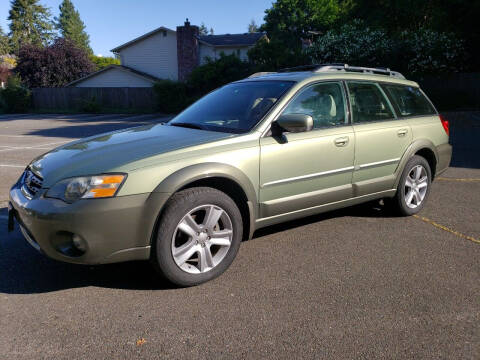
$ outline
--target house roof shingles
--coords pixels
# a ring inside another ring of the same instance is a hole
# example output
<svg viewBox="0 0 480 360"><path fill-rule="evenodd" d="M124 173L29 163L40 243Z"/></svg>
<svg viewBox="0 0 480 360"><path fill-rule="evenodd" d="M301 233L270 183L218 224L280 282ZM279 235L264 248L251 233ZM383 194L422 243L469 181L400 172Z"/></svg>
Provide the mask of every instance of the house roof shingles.
<svg viewBox="0 0 480 360"><path fill-rule="evenodd" d="M216 47L239 46L252 46L263 37L267 35L261 31L256 33L233 34L215 35L199 35L198 38L199 41L208 45Z"/></svg>

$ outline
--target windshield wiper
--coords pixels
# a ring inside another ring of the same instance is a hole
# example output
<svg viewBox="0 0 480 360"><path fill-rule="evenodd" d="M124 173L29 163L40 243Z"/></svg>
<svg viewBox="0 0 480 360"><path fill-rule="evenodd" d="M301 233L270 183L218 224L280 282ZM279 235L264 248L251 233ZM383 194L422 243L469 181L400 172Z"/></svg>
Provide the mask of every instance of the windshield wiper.
<svg viewBox="0 0 480 360"><path fill-rule="evenodd" d="M195 129L204 130L204 129L205 128L200 125L191 123L181 122L173 122L175 123L171 123L168 125L173 126L182 127Z"/></svg>

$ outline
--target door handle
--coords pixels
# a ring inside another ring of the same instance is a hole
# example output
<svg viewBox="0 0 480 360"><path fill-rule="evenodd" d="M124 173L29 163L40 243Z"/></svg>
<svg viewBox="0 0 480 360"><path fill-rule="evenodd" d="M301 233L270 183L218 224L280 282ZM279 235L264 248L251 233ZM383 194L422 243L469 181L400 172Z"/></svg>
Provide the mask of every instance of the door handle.
<svg viewBox="0 0 480 360"><path fill-rule="evenodd" d="M349 137L343 137L339 138L336 138L334 142L337 147L343 147L347 145L349 141Z"/></svg>
<svg viewBox="0 0 480 360"><path fill-rule="evenodd" d="M408 130L406 129L400 129L399 131L398 129L397 135L400 137L404 137L408 132Z"/></svg>

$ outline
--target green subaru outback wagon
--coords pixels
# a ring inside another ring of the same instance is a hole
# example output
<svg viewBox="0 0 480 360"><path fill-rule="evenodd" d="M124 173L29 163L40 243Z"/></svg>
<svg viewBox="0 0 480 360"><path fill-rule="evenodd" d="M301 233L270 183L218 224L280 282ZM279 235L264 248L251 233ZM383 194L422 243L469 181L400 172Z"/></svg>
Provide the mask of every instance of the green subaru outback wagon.
<svg viewBox="0 0 480 360"><path fill-rule="evenodd" d="M143 126L82 139L57 148L33 160L10 192L9 228L16 219L26 240L35 248L51 258L79 264L97 264L150 259L159 273L169 281L180 286L199 284L217 277L226 270L235 258L242 240L250 238L256 229L281 222L382 198L401 215L411 215L420 211L427 201L432 181L448 167L451 157L448 122L440 116L417 84L388 69L365 68L334 64L289 69L276 73L260 73L222 87L202 98L166 124Z"/></svg>

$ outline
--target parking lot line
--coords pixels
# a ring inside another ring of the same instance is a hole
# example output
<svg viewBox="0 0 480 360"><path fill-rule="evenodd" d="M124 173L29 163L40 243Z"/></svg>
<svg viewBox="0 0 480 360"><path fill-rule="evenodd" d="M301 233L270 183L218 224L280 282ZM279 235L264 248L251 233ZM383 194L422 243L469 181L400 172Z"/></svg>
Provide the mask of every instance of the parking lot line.
<svg viewBox="0 0 480 360"><path fill-rule="evenodd" d="M25 165L16 165L4 164L0 164L0 167L6 167L21 168L25 168Z"/></svg>
<svg viewBox="0 0 480 360"><path fill-rule="evenodd" d="M0 153L1 152L16 150L51 150L51 146L53 145L57 145L67 143L71 141L72 140L67 140L63 141L49 143L30 146L25 146L21 147L15 146L8 146L8 148L4 149L0 149Z"/></svg>
<svg viewBox="0 0 480 360"><path fill-rule="evenodd" d="M422 216L416 215L412 215L416 218L435 227L455 235L462 238L478 244L480 244L480 240L467 235L461 233L455 230L451 229L432 220L428 218Z"/></svg>
<svg viewBox="0 0 480 360"><path fill-rule="evenodd" d="M475 182L480 181L480 178L448 178L440 177L435 180L446 181L450 181L467 182Z"/></svg>

